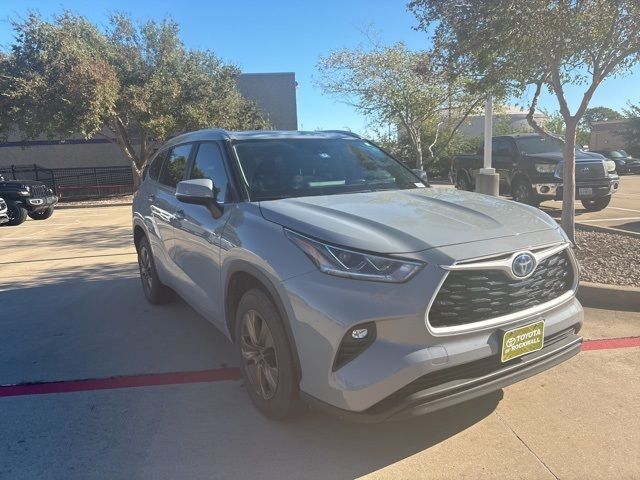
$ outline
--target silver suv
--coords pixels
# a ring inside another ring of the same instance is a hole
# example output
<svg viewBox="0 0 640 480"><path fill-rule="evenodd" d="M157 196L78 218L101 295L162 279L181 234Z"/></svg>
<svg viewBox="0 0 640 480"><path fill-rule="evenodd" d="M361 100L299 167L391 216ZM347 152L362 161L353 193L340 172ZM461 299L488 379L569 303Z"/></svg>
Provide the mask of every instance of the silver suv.
<svg viewBox="0 0 640 480"><path fill-rule="evenodd" d="M176 292L235 343L244 381L253 403L270 418L287 418L304 402L347 417L368 421L426 413L489 393L563 362L580 351L583 311L575 296L579 272L567 238L552 219L535 208L479 194L433 187L373 144L349 132L235 132L204 130L178 136L162 147L151 162L133 203L133 227L144 293L151 303L165 303Z"/></svg>

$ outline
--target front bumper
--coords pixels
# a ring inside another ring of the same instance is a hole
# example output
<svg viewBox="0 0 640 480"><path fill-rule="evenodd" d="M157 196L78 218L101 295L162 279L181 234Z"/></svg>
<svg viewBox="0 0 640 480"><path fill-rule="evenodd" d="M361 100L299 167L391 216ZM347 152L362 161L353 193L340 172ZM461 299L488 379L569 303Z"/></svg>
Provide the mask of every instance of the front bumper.
<svg viewBox="0 0 640 480"><path fill-rule="evenodd" d="M493 392L542 372L567 360L579 353L581 349L582 338L576 334L576 326L545 339L545 348L502 365L498 365L499 359L493 357L432 374L426 375L410 385L405 394L402 390L362 412L356 412L339 409L307 395L302 397L311 405L332 414L355 422L372 423L388 420L396 420L426 414L470 400ZM491 368L494 361L496 366ZM420 389L421 384L426 388Z"/></svg>
<svg viewBox="0 0 640 480"><path fill-rule="evenodd" d="M600 181L580 182L576 182L576 194L575 196L576 200L597 198L611 195L617 192L619 188L619 178L615 177L610 179L604 179ZM540 198L550 200L562 200L563 192L563 185L560 183L538 183L532 185L534 191Z"/></svg>
<svg viewBox="0 0 640 480"><path fill-rule="evenodd" d="M6 210L1 213L0 214L0 225L1 225L8 222L9 220L8 213L7 215Z"/></svg>
<svg viewBox="0 0 640 480"><path fill-rule="evenodd" d="M50 195L50 196L38 198L29 198L25 199L25 203L26 203L30 211L41 211L46 209L58 203L58 197L54 195Z"/></svg>
<svg viewBox="0 0 640 480"><path fill-rule="evenodd" d="M420 259L428 264L411 280L403 284L389 284L352 280L329 276L318 271L296 276L281 283L282 295L299 357L301 374L300 390L312 403L327 404L340 411L368 414L375 405L390 398L423 376L456 368L465 369L479 361L499 354L501 347L501 328L523 326L544 319L546 335L555 335L570 328L579 331L583 318L582 307L572 295L558 303L506 319L498 324L475 325L455 332L434 331L424 316L446 273L439 265L452 264L452 260L497 255L495 239L475 243L472 251L466 244L444 247L403 257ZM354 358L334 370L333 365L346 332L367 322L374 322L376 326L376 339ZM513 249L523 249L559 241L554 230L516 236L508 242ZM461 393L455 397L472 398L471 394ZM493 382L480 389L488 392ZM405 399L396 399L398 405L404 405ZM444 402L438 399L432 408ZM389 416L395 415L395 406Z"/></svg>

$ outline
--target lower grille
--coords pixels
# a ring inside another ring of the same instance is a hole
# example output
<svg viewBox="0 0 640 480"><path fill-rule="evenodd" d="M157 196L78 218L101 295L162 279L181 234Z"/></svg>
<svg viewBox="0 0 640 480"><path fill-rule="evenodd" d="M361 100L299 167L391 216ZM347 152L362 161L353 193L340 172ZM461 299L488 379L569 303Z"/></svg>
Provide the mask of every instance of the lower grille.
<svg viewBox="0 0 640 480"><path fill-rule="evenodd" d="M516 358L508 362L502 363L499 354L472 362L448 368L430 373L420 377L394 393L380 402L369 408L368 413L374 413L379 410L383 411L398 402L413 394L453 381L460 380L470 380L488 375L503 368L519 364L523 362L523 357ZM545 338L543 350L563 340L578 331L580 327L570 327Z"/></svg>
<svg viewBox="0 0 640 480"><path fill-rule="evenodd" d="M428 314L429 323L435 327L447 327L463 325L499 317L528 309L555 299L571 289L574 281L574 272L566 249L540 262L532 276L522 280L513 280L501 271L493 270L478 271L462 270L450 271L439 291Z"/></svg>

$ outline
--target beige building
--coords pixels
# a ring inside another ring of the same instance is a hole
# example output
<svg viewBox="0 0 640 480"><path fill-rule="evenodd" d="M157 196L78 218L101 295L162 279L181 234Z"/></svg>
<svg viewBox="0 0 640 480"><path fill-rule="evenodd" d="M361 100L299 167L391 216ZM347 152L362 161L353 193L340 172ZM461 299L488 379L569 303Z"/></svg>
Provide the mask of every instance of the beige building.
<svg viewBox="0 0 640 480"><path fill-rule="evenodd" d="M614 120L594 122L591 125L591 132L589 146L590 150L607 150L626 149L628 145L625 135L629 124L628 120L624 119L622 120Z"/></svg>
<svg viewBox="0 0 640 480"><path fill-rule="evenodd" d="M518 133L533 132L526 119L528 110L515 106L495 106L493 120L494 133ZM466 137L483 137L484 133L484 113L476 113L468 116L460 127L459 132ZM536 112L533 117L539 124L543 125L547 119L546 115L542 113ZM496 132L496 127L499 127L500 132Z"/></svg>

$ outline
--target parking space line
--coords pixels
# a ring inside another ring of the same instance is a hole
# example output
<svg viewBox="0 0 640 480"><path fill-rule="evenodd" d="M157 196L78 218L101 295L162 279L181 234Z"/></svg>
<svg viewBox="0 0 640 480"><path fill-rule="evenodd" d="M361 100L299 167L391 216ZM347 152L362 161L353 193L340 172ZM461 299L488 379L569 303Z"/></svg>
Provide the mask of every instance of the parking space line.
<svg viewBox="0 0 640 480"><path fill-rule="evenodd" d="M89 379L0 385L0 397L4 397L66 393L141 387L213 382L235 380L241 379L240 368L224 368L195 371L134 375L113 377L97 379ZM635 347L640 347L640 337L627 337L596 340L585 340L582 345L582 351L617 349Z"/></svg>
<svg viewBox="0 0 640 480"><path fill-rule="evenodd" d="M576 223L600 222L617 221L623 221L640 220L640 217L617 217L619 218L615 218L593 219L576 219Z"/></svg>
<svg viewBox="0 0 640 480"><path fill-rule="evenodd" d="M619 207L607 207L610 209L625 211L635 212L640 213L640 210L634 209L625 208Z"/></svg>

